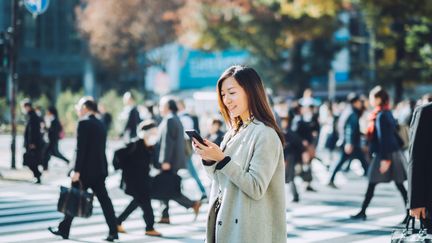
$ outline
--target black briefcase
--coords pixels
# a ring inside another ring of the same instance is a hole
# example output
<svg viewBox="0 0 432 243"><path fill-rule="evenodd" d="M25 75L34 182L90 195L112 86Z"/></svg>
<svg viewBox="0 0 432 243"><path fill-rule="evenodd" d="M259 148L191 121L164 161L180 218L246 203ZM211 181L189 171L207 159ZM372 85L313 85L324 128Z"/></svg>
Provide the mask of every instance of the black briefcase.
<svg viewBox="0 0 432 243"><path fill-rule="evenodd" d="M171 171L161 171L161 173L154 177L151 181L151 198L156 199L162 200L166 200L173 199L181 195L181 177L179 176L175 173Z"/></svg>
<svg viewBox="0 0 432 243"><path fill-rule="evenodd" d="M420 229L416 229L415 226L415 218L411 217L409 217L411 218L407 221L405 229L400 230L396 230L392 233L391 242L392 243L432 243L432 235L427 233L427 230L424 228L422 220L420 220ZM410 226L410 222L412 222L411 228Z"/></svg>
<svg viewBox="0 0 432 243"><path fill-rule="evenodd" d="M93 193L90 193L82 189L82 185L80 182L80 188L74 187L69 188L62 186L60 188L60 196L58 201L57 210L69 216L76 217L88 218L92 215L93 205Z"/></svg>

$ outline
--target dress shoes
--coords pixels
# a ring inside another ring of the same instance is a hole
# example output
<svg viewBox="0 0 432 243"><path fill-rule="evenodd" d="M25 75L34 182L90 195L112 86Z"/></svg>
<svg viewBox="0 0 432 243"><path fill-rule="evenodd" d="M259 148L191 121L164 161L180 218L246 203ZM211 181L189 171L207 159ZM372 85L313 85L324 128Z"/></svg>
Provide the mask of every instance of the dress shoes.
<svg viewBox="0 0 432 243"><path fill-rule="evenodd" d="M351 214L350 219L357 220L361 220L365 221L367 218L366 214L363 212L359 212L359 213L355 215L352 215Z"/></svg>
<svg viewBox="0 0 432 243"><path fill-rule="evenodd" d="M145 235L150 236L157 237L161 237L162 235L161 233L153 229L154 230L147 230L145 231Z"/></svg>
<svg viewBox="0 0 432 243"><path fill-rule="evenodd" d="M330 182L326 185L329 187L334 189L338 189L338 187L333 183L335 182Z"/></svg>
<svg viewBox="0 0 432 243"><path fill-rule="evenodd" d="M114 242L115 240L119 239L118 235L116 234L109 234L105 240L106 241L110 242Z"/></svg>
<svg viewBox="0 0 432 243"><path fill-rule="evenodd" d="M121 225L117 225L117 232L120 233L126 233L126 232L123 226L120 224Z"/></svg>
<svg viewBox="0 0 432 243"><path fill-rule="evenodd" d="M61 231L57 228L52 227L48 227L48 229L52 234L60 236L64 239L68 239L68 234L65 233Z"/></svg>
<svg viewBox="0 0 432 243"><path fill-rule="evenodd" d="M196 201L193 205L192 207L194 212L194 221L196 221L199 214L199 210L202 204L201 205L201 201Z"/></svg>
<svg viewBox="0 0 432 243"><path fill-rule="evenodd" d="M167 216L166 218L161 218L158 223L161 224L170 224L170 220Z"/></svg>

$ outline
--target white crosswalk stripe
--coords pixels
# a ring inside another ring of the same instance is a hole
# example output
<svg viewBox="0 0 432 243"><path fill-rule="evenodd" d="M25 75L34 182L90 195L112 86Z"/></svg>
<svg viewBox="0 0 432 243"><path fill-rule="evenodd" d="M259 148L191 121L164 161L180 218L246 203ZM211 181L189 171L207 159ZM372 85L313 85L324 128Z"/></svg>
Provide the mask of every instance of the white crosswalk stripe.
<svg viewBox="0 0 432 243"><path fill-rule="evenodd" d="M288 233L287 242L329 242L333 243L342 242L389 242L391 232L402 219L404 214L400 197L393 184L387 184L377 187L376 194L367 213L368 221L351 221L348 216L357 213L363 197L367 181L352 174L346 177L342 174L337 181L342 189L336 190L317 185L319 193L302 193L300 204L287 203L287 225ZM47 226L56 226L63 215L56 211L59 184L68 185L68 179L57 179L40 186L14 182L0 181L0 242L102 242L108 231L99 203L95 199L93 216L87 219L77 218L73 222L69 241L65 241L47 232ZM144 232L145 224L142 218L141 210L136 210L123 224L127 234L120 234L120 242L203 242L205 237L205 224L208 205L204 204L197 221L193 221L192 211L185 209L173 202L170 210L172 225L155 224L155 228L163 234L163 238L145 236ZM117 188L119 175L117 174L108 178L107 184L117 215L121 212L130 201L130 197L126 196ZM197 198L197 191L193 182L187 179L182 187L188 189L187 193L193 198ZM159 220L159 201L153 201L153 207L155 211L155 220ZM326 181L322 176L319 181Z"/></svg>

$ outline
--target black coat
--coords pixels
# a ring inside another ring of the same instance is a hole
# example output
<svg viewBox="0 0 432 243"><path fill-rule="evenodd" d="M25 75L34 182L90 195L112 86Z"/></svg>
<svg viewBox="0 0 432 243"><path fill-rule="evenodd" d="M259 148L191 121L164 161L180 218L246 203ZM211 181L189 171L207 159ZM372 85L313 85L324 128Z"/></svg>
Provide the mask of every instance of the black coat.
<svg viewBox="0 0 432 243"><path fill-rule="evenodd" d="M160 143L159 163L163 163L165 162L170 163L172 170L176 172L182 168L186 168L186 160L185 147L184 130L182 124L178 116L174 114L170 114L165 118L163 120L159 126L159 131L161 135L159 145Z"/></svg>
<svg viewBox="0 0 432 243"><path fill-rule="evenodd" d="M27 150L29 149L29 145L32 144L36 146L36 150L42 150L43 148L44 143L43 139L43 135L41 131L41 123L42 121L40 117L32 110L32 111L28 112L28 120L25 128L24 137L24 146Z"/></svg>
<svg viewBox="0 0 432 243"><path fill-rule="evenodd" d="M427 207L431 210L432 204L432 184L429 177L432 173L432 144L431 140L432 136L432 103L418 107L415 111L410 126L410 138L408 168L408 184L409 208Z"/></svg>
<svg viewBox="0 0 432 243"><path fill-rule="evenodd" d="M80 172L80 178L83 183L87 185L99 180L104 180L108 174L107 165L107 160L105 152L106 146L107 135L105 127L101 121L97 119L93 114L88 117L79 121L77 131L77 144L75 170L76 172Z"/></svg>
<svg viewBox="0 0 432 243"><path fill-rule="evenodd" d="M143 138L125 145L127 146L118 150L114 153L113 164L116 169L122 169L122 181L125 185L124 189L126 194L136 197L139 197L143 195L149 195L150 189L150 164L154 164L156 159L155 156L155 151L154 147L149 147L145 145Z"/></svg>
<svg viewBox="0 0 432 243"><path fill-rule="evenodd" d="M344 134L343 139L344 137L344 143L342 144L350 144L354 146L355 147L360 147L361 145L361 136L359 120L359 111L354 108L353 107L352 111L347 120L344 127Z"/></svg>
<svg viewBox="0 0 432 243"><path fill-rule="evenodd" d="M60 133L62 130L63 129L61 124L58 119L59 118L56 118L52 120L49 128L48 129L48 134L49 142L52 143L57 143L59 139Z"/></svg>
<svg viewBox="0 0 432 243"><path fill-rule="evenodd" d="M129 114L128 119L125 126L123 134L127 131L129 131L129 138L135 138L137 135L137 127L141 121L140 115L138 111L136 106L135 106L130 110Z"/></svg>

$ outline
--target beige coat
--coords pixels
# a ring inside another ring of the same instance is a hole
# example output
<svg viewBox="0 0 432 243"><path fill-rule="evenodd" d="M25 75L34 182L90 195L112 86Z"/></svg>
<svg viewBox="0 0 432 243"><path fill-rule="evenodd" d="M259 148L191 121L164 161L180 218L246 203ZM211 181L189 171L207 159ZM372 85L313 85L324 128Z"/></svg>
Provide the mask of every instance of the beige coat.
<svg viewBox="0 0 432 243"><path fill-rule="evenodd" d="M210 199L210 208L208 217L207 234L207 243L213 243L213 235L215 234L216 243L283 243L287 241L284 185L285 170L282 144L274 129L266 126L261 122L256 120L233 137L233 131L229 131L222 142L221 147L226 155L231 156L231 160L222 170L215 170L215 166L204 166L212 180ZM214 219L213 207L220 190L222 195L222 203L216 219Z"/></svg>

